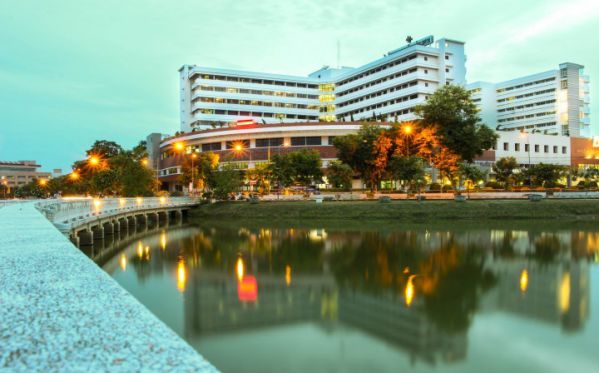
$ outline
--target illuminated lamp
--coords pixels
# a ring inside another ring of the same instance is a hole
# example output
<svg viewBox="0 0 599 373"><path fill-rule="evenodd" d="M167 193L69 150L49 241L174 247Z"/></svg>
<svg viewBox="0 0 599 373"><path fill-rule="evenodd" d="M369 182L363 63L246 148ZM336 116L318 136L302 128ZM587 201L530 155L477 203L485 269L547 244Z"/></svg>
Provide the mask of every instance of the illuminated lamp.
<svg viewBox="0 0 599 373"><path fill-rule="evenodd" d="M240 119L235 122L237 127L238 126L252 125L256 123L253 119Z"/></svg>

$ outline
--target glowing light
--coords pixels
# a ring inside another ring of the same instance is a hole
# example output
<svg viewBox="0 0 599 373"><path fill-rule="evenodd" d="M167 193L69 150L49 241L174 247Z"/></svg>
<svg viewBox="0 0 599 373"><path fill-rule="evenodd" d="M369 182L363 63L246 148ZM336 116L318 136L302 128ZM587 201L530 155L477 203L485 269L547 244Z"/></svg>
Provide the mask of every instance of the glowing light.
<svg viewBox="0 0 599 373"><path fill-rule="evenodd" d="M528 287L529 279L528 272L525 268L524 270L522 270L520 277L520 289L522 293L526 292Z"/></svg>
<svg viewBox="0 0 599 373"><path fill-rule="evenodd" d="M149 246L145 246L145 254L148 255L149 253L150 246L149 248Z"/></svg>
<svg viewBox="0 0 599 373"><path fill-rule="evenodd" d="M126 199L124 198L120 198L119 201L119 205L121 208L125 206L126 204Z"/></svg>
<svg viewBox="0 0 599 373"><path fill-rule="evenodd" d="M145 159L141 159L143 160L141 161L142 165L146 166L150 163L149 162L147 158L143 158Z"/></svg>
<svg viewBox="0 0 599 373"><path fill-rule="evenodd" d="M167 245L167 236L165 231L162 231L160 238L160 244L162 249L165 250Z"/></svg>
<svg viewBox="0 0 599 373"><path fill-rule="evenodd" d="M569 309L570 303L571 279L569 272L565 272L562 276L559 291L559 308L562 313L567 313Z"/></svg>
<svg viewBox="0 0 599 373"><path fill-rule="evenodd" d="M136 202L138 206L142 204L143 202L143 198L141 197L137 197L136 200Z"/></svg>
<svg viewBox="0 0 599 373"><path fill-rule="evenodd" d="M291 267L288 265L286 265L285 270L285 282L288 287L291 283Z"/></svg>
<svg viewBox="0 0 599 373"><path fill-rule="evenodd" d="M101 200L97 199L94 199L93 204L95 209L98 210L100 209L102 204Z"/></svg>
<svg viewBox="0 0 599 373"><path fill-rule="evenodd" d="M410 125L404 125L402 129L404 133L404 134L408 135L411 134L412 130L412 126Z"/></svg>
<svg viewBox="0 0 599 373"><path fill-rule="evenodd" d="M197 158L197 154L195 153L194 152L191 156L192 159L196 159Z"/></svg>
<svg viewBox="0 0 599 373"><path fill-rule="evenodd" d="M121 254L119 262L121 267L122 271L125 271L127 266L127 259L125 255L123 254Z"/></svg>
<svg viewBox="0 0 599 373"><path fill-rule="evenodd" d="M80 178L80 174L76 171L73 171L69 176L70 179L74 181L79 179Z"/></svg>
<svg viewBox="0 0 599 373"><path fill-rule="evenodd" d="M174 149L179 152L183 151L185 147L183 143L181 142L178 142L174 143Z"/></svg>
<svg viewBox="0 0 599 373"><path fill-rule="evenodd" d="M241 119L236 121L236 126L250 125L255 124L255 121L252 119Z"/></svg>
<svg viewBox="0 0 599 373"><path fill-rule="evenodd" d="M404 292L405 300L405 305L409 307L412 303L414 298L415 292L413 281L415 275L411 275L408 279Z"/></svg>
<svg viewBox="0 0 599 373"><path fill-rule="evenodd" d="M38 183L41 187L42 185L42 187L47 185L48 181L47 179L42 179L44 178L40 179L39 178Z"/></svg>
<svg viewBox="0 0 599 373"><path fill-rule="evenodd" d="M100 163L100 158L97 156L93 155L88 158L89 165L94 166L94 167L99 165Z"/></svg>
<svg viewBox="0 0 599 373"><path fill-rule="evenodd" d="M159 200L160 204L165 204L166 202L166 197L162 196L164 197L160 197Z"/></svg>
<svg viewBox="0 0 599 373"><path fill-rule="evenodd" d="M240 256L237 260L236 265L236 273L238 281L242 281L244 276L245 271L243 259Z"/></svg>
<svg viewBox="0 0 599 373"><path fill-rule="evenodd" d="M519 137L524 139L525 138L528 136L527 132L522 131L519 133Z"/></svg>
<svg viewBox="0 0 599 373"><path fill-rule="evenodd" d="M235 145L234 149L237 151L241 151L243 149L242 145L238 144L236 145Z"/></svg>
<svg viewBox="0 0 599 373"><path fill-rule="evenodd" d="M139 258L142 258L143 254L143 245L141 241L138 242L137 250L137 254Z"/></svg>
<svg viewBox="0 0 599 373"><path fill-rule="evenodd" d="M290 143L289 142L285 142L284 141L283 146L286 147L290 146Z"/></svg>
<svg viewBox="0 0 599 373"><path fill-rule="evenodd" d="M178 263L177 268L177 286L178 290L182 292L185 290L187 278L187 269L186 269L184 260L181 258Z"/></svg>

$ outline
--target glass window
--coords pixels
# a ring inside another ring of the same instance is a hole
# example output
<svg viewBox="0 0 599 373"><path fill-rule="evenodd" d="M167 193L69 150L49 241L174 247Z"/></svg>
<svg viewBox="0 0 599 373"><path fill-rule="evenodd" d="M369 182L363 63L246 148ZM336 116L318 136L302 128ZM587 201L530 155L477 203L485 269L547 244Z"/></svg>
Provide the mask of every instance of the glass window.
<svg viewBox="0 0 599 373"><path fill-rule="evenodd" d="M321 145L322 143L322 138L319 136L315 137L306 137L306 144L309 145Z"/></svg>
<svg viewBox="0 0 599 373"><path fill-rule="evenodd" d="M515 145L515 151L520 151L520 144L518 143L513 144Z"/></svg>
<svg viewBox="0 0 599 373"><path fill-rule="evenodd" d="M549 146L548 145L544 145L544 152L547 153L549 152Z"/></svg>
<svg viewBox="0 0 599 373"><path fill-rule="evenodd" d="M538 153L540 149L540 146L539 145L535 145L534 148L536 153L537 152Z"/></svg>
<svg viewBox="0 0 599 373"><path fill-rule="evenodd" d="M528 152L530 148L529 149L529 144L525 144L525 152Z"/></svg>
<svg viewBox="0 0 599 373"><path fill-rule="evenodd" d="M203 152L212 151L218 151L222 149L222 146L220 142L216 142L214 143L210 143L202 144L202 150Z"/></svg>
<svg viewBox="0 0 599 373"><path fill-rule="evenodd" d="M568 147L564 146L562 148L562 154L567 154L567 148Z"/></svg>
<svg viewBox="0 0 599 373"><path fill-rule="evenodd" d="M554 154L558 153L558 146L553 146L553 153L556 153Z"/></svg>
<svg viewBox="0 0 599 373"><path fill-rule="evenodd" d="M306 145L306 138L304 137L291 137L291 145L294 146L302 146Z"/></svg>
<svg viewBox="0 0 599 373"><path fill-rule="evenodd" d="M283 138L267 138L265 139L256 139L256 148L261 148L270 146L272 147L281 146L283 143Z"/></svg>
<svg viewBox="0 0 599 373"><path fill-rule="evenodd" d="M503 149L504 151L508 151L509 149L509 143L505 142L503 144Z"/></svg>

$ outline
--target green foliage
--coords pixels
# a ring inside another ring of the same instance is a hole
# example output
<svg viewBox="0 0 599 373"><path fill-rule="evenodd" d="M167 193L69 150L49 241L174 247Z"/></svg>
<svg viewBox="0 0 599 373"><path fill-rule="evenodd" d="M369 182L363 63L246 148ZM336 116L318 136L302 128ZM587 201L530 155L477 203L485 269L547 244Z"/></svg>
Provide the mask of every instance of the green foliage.
<svg viewBox="0 0 599 373"><path fill-rule="evenodd" d="M104 140L96 140L90 149L86 151L88 156L93 155L99 156L103 158L108 158L116 156L123 152L123 148L118 144L116 142Z"/></svg>
<svg viewBox="0 0 599 373"><path fill-rule="evenodd" d="M378 150L378 140L384 129L377 125L365 123L356 134L352 134L344 136L339 136L334 139L334 145L337 149L337 156L340 161L350 166L357 175L373 189L379 184L381 173L381 167L377 167L377 160L380 154Z"/></svg>
<svg viewBox="0 0 599 373"><path fill-rule="evenodd" d="M272 162L269 167L273 181L282 186L288 186L294 184L299 184L308 186L316 182L320 182L323 175L322 170L322 164L319 152L315 150L302 149L302 150L282 155L277 154L272 157Z"/></svg>
<svg viewBox="0 0 599 373"><path fill-rule="evenodd" d="M550 187L556 187L556 183L561 177L565 175L566 168L564 166L549 164L545 164L541 163L536 165L531 165L531 167L524 172L531 180L533 185L539 186Z"/></svg>
<svg viewBox="0 0 599 373"><path fill-rule="evenodd" d="M327 177L329 181L333 187L345 190L350 190L351 188L353 177L353 171L350 166L339 161L332 161L327 169Z"/></svg>
<svg viewBox="0 0 599 373"><path fill-rule="evenodd" d="M480 122L478 111L467 90L460 86L450 85L439 88L425 103L416 107L414 112L421 118L422 126L434 128L440 139L440 142L452 152L458 155L463 161L472 162L475 157L482 154L484 150L492 148L497 139L497 135L489 128Z"/></svg>
<svg viewBox="0 0 599 373"><path fill-rule="evenodd" d="M461 163L459 166L459 174L464 180L464 181L468 182L473 185L479 183L477 182L482 181L487 177L486 173L479 167L473 164L469 163Z"/></svg>
<svg viewBox="0 0 599 373"><path fill-rule="evenodd" d="M390 172L393 178L400 181L410 189L415 185L421 186L424 182L424 178L425 174L424 169L424 163L421 158L414 156L409 157L393 156L389 165Z"/></svg>
<svg viewBox="0 0 599 373"><path fill-rule="evenodd" d="M208 186L211 188L214 198L222 200L226 200L231 193L234 193L239 191L243 183L241 172L228 165L224 165L220 170L212 172L208 180Z"/></svg>
<svg viewBox="0 0 599 373"><path fill-rule="evenodd" d="M185 185L189 184L193 179L195 183L194 188L198 187L201 189L205 189L208 178L218 169L219 159L219 155L212 152L204 152L200 153L194 153L196 158L192 160L191 156L186 156L182 164L182 173L179 179Z"/></svg>
<svg viewBox="0 0 599 373"><path fill-rule="evenodd" d="M495 175L497 181L503 183L506 188L513 184L513 179L514 171L520 167L514 157L503 157L496 161L493 167L493 171Z"/></svg>
<svg viewBox="0 0 599 373"><path fill-rule="evenodd" d="M22 186L15 188L14 193L15 197L20 198L34 197L35 198L41 198L48 197L49 193L48 189L40 186L38 179L33 179L32 181Z"/></svg>

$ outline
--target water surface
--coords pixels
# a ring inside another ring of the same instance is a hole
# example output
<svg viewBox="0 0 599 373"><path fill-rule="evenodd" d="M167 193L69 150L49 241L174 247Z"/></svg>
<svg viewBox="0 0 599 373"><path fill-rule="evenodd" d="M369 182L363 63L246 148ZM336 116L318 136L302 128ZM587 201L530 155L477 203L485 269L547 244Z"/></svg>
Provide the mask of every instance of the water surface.
<svg viewBox="0 0 599 373"><path fill-rule="evenodd" d="M88 251L116 280L223 372L387 372L406 371L429 372L590 372L599 370L599 282L599 229L543 224L504 223L440 226L406 226L390 223L365 226L339 223L335 225L263 224L256 222L236 222L161 228L119 244Z"/></svg>

